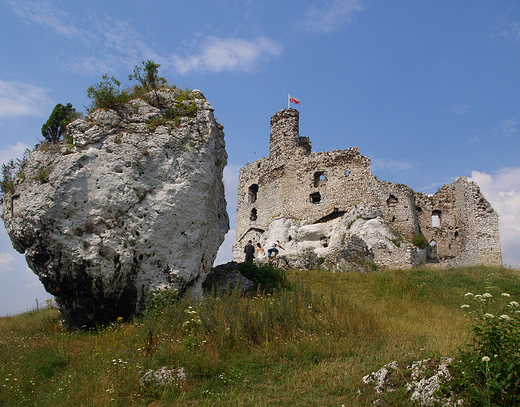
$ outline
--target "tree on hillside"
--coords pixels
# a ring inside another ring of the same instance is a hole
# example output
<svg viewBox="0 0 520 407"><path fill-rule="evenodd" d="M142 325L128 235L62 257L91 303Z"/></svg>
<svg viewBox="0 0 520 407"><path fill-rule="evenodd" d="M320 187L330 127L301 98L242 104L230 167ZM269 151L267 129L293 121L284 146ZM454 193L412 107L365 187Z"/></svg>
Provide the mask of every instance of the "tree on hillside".
<svg viewBox="0 0 520 407"><path fill-rule="evenodd" d="M64 133L67 125L74 119L79 117L79 115L70 103L63 105L59 102L54 108L47 122L42 127L41 132L46 141L53 143L58 142Z"/></svg>

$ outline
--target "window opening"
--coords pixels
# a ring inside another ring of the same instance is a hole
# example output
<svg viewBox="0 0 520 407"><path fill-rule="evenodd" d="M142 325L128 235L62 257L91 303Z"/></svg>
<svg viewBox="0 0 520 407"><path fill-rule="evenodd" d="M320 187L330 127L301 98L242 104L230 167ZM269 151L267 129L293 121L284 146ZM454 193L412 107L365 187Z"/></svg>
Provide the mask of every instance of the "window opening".
<svg viewBox="0 0 520 407"><path fill-rule="evenodd" d="M258 209L254 208L251 210L250 219L252 221L256 221L257 219L257 210Z"/></svg>
<svg viewBox="0 0 520 407"><path fill-rule="evenodd" d="M345 176L349 176L350 174L350 170L346 170L345 172Z"/></svg>
<svg viewBox="0 0 520 407"><path fill-rule="evenodd" d="M327 183L327 179L324 175L324 173L323 171L319 171L314 173L314 187L317 188L321 186L323 186Z"/></svg>
<svg viewBox="0 0 520 407"><path fill-rule="evenodd" d="M314 204L318 204L320 202L321 198L321 196L319 192L314 193L310 194L310 202Z"/></svg>
<svg viewBox="0 0 520 407"><path fill-rule="evenodd" d="M252 184L249 188L249 203L255 203L257 199L258 188L258 184Z"/></svg>
<svg viewBox="0 0 520 407"><path fill-rule="evenodd" d="M394 195L390 195L388 199L387 198L387 203L388 207L396 207L398 202L398 200Z"/></svg>
<svg viewBox="0 0 520 407"><path fill-rule="evenodd" d="M440 225L441 211L437 210L433 210L435 211L432 211L432 227L440 227Z"/></svg>

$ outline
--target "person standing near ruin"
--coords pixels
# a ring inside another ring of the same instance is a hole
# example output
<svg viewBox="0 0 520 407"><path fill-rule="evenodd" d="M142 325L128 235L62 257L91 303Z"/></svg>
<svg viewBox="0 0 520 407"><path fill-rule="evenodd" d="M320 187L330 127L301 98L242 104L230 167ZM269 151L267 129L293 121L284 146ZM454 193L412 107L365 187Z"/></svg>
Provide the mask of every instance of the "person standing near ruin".
<svg viewBox="0 0 520 407"><path fill-rule="evenodd" d="M263 264L265 259L266 254L260 243L258 243L256 244L255 255L257 264Z"/></svg>
<svg viewBox="0 0 520 407"><path fill-rule="evenodd" d="M244 249L245 257L245 261L253 261L255 252L255 249L253 245L251 240L249 240Z"/></svg>
<svg viewBox="0 0 520 407"><path fill-rule="evenodd" d="M283 250L285 250L280 244L278 239L277 241L273 242L268 246L268 251L267 249L268 254L267 261L267 266L268 264L269 266L271 257L272 257L274 260L279 252L278 247L282 249Z"/></svg>

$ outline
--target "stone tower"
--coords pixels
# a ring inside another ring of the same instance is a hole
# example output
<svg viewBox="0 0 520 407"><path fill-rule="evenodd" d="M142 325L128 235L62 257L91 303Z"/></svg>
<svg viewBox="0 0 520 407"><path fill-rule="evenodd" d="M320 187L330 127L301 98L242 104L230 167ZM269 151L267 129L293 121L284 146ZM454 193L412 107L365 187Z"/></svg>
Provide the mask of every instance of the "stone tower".
<svg viewBox="0 0 520 407"><path fill-rule="evenodd" d="M270 135L270 157L276 160L284 156L293 154L297 152L309 155L311 151L311 146L308 138L299 136L299 112L294 109L283 109L272 116L270 123L271 128Z"/></svg>

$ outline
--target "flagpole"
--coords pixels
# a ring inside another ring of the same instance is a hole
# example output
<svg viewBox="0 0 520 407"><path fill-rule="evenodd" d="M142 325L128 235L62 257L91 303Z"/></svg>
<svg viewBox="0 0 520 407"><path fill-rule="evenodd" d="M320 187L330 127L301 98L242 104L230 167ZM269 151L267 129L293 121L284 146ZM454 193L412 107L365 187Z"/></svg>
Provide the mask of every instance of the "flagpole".
<svg viewBox="0 0 520 407"><path fill-rule="evenodd" d="M288 92L288 109L290 109L290 95Z"/></svg>

